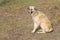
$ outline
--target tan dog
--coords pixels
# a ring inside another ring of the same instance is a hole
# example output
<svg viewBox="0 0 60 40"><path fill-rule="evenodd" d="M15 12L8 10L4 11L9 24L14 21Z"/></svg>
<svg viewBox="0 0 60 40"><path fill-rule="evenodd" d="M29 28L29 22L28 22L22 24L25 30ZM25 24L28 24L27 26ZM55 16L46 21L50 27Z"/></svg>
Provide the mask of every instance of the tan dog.
<svg viewBox="0 0 60 40"><path fill-rule="evenodd" d="M41 29L40 32L36 32L39 33L45 33L53 31L53 29L51 23L45 14L37 10L36 10L34 6L29 6L28 10L29 14L31 14L32 17L34 22L34 28L32 32L33 33L34 33L40 25Z"/></svg>

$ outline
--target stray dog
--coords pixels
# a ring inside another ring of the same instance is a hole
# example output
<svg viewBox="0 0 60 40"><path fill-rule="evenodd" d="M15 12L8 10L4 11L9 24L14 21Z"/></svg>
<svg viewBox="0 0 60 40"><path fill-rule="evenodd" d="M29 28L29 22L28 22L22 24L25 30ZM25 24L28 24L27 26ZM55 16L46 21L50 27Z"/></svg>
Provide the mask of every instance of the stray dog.
<svg viewBox="0 0 60 40"><path fill-rule="evenodd" d="M34 6L29 6L28 9L28 13L31 14L34 24L34 30L33 28L32 33L35 33L38 27L42 28L41 29L40 32L36 32L39 33L43 33L52 32L53 30L53 28L50 21L45 14L37 10L36 9Z"/></svg>

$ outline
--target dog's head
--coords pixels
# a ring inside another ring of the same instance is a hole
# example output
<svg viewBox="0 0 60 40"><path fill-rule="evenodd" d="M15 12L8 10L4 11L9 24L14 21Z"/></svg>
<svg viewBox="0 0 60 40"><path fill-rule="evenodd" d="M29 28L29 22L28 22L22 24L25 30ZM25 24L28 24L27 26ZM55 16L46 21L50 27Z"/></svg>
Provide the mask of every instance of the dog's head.
<svg viewBox="0 0 60 40"><path fill-rule="evenodd" d="M35 7L33 6L29 6L28 9L28 13L31 14L35 11Z"/></svg>

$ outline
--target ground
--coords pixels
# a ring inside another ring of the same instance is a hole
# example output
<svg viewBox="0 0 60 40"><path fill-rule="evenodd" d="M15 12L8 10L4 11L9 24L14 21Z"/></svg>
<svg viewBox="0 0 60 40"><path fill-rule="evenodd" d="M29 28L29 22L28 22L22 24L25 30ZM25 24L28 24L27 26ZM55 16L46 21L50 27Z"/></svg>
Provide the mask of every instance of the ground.
<svg viewBox="0 0 60 40"><path fill-rule="evenodd" d="M60 40L60 0L0 0L0 40ZM31 33L31 32L33 28L33 22L31 17L28 13L27 10L28 6L31 6L29 5L34 5L37 9L43 12L44 12L51 22L54 29L54 31L50 33L40 34L42 33L37 34L39 33Z"/></svg>

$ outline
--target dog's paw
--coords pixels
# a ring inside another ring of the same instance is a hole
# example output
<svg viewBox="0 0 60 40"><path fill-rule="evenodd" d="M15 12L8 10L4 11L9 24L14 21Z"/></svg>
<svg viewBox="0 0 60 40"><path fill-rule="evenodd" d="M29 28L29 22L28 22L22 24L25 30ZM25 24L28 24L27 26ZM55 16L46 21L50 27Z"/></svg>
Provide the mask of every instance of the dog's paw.
<svg viewBox="0 0 60 40"><path fill-rule="evenodd" d="M32 33L35 33L35 31L32 31Z"/></svg>
<svg viewBox="0 0 60 40"><path fill-rule="evenodd" d="M41 31L43 32L36 32L39 33L47 33L45 32Z"/></svg>

